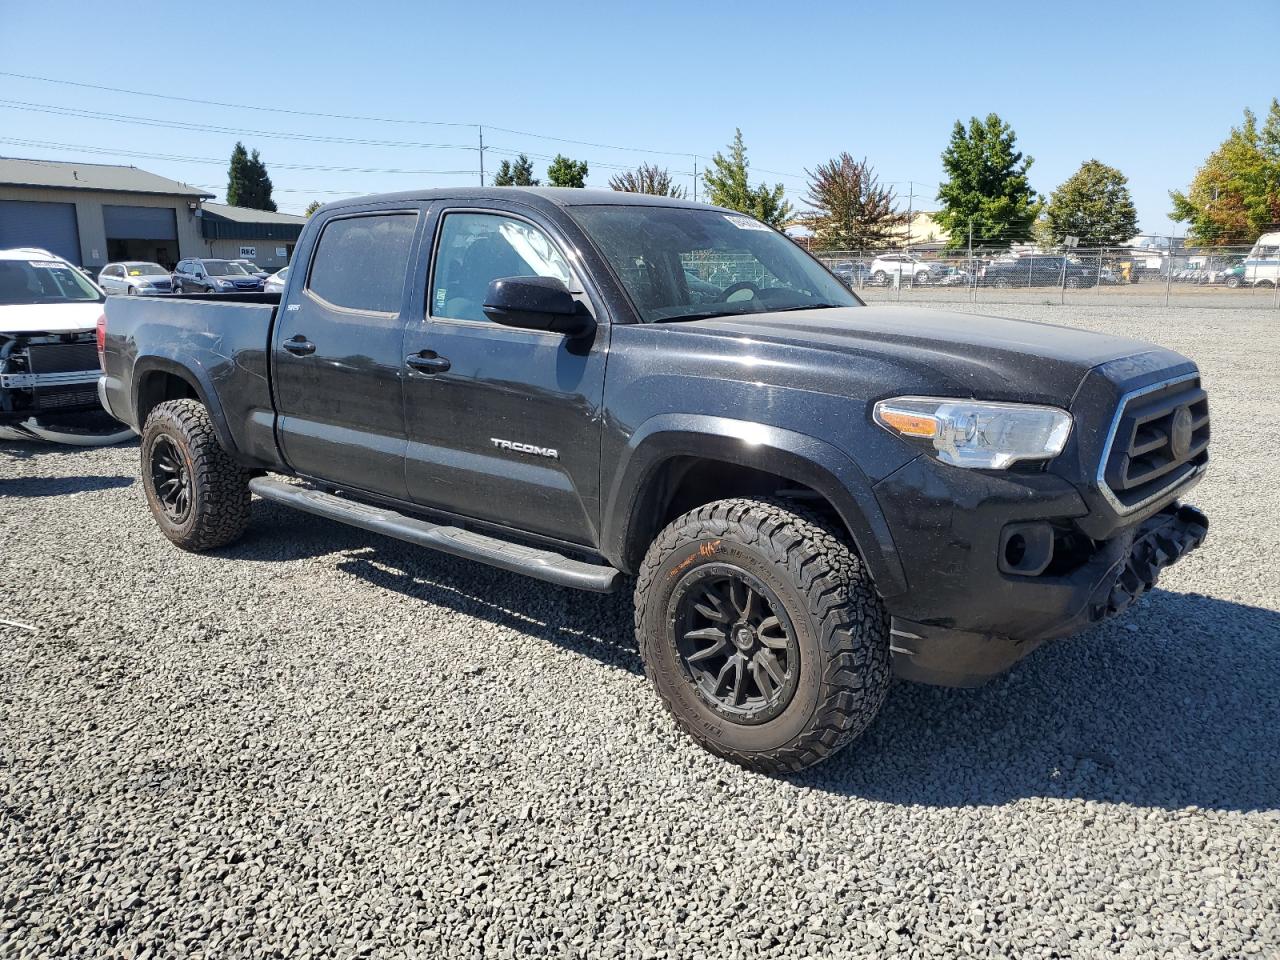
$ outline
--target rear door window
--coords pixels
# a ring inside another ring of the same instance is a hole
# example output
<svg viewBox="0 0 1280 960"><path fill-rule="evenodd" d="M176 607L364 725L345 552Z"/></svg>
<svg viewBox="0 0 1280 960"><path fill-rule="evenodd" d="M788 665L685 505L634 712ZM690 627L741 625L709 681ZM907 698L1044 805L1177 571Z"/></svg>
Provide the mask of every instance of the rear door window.
<svg viewBox="0 0 1280 960"><path fill-rule="evenodd" d="M357 311L393 314L400 311L417 221L416 212L356 216L332 220L325 226L312 261L307 288L309 292L329 305Z"/></svg>

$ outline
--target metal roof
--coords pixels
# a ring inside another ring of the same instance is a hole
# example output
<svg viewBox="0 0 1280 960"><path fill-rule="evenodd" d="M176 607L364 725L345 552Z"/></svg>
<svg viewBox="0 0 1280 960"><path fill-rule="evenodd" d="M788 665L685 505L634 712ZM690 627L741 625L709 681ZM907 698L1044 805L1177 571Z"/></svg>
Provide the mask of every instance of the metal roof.
<svg viewBox="0 0 1280 960"><path fill-rule="evenodd" d="M298 239L307 217L213 203L205 203L201 212L201 234L207 239L250 240L275 240L292 241Z"/></svg>
<svg viewBox="0 0 1280 960"><path fill-rule="evenodd" d="M187 197L208 198L214 195L203 190L129 166L0 157L0 185L156 194Z"/></svg>
<svg viewBox="0 0 1280 960"><path fill-rule="evenodd" d="M300 225L305 224L307 217L244 207L238 207L208 202L203 204L204 216L214 216L236 222L257 224L264 223L296 224Z"/></svg>

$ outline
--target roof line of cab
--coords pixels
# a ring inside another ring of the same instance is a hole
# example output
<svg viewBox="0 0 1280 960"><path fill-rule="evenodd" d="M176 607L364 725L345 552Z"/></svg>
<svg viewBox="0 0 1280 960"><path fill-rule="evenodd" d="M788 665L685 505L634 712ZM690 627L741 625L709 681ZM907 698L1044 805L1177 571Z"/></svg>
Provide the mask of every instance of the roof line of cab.
<svg viewBox="0 0 1280 960"><path fill-rule="evenodd" d="M720 210L728 214L733 211L699 202L673 197L601 189L540 187L488 187L435 188L375 194L338 200L324 205L320 210L334 210L379 203L413 202L439 200L500 200L521 203L536 207L567 207L589 205L618 205Z"/></svg>

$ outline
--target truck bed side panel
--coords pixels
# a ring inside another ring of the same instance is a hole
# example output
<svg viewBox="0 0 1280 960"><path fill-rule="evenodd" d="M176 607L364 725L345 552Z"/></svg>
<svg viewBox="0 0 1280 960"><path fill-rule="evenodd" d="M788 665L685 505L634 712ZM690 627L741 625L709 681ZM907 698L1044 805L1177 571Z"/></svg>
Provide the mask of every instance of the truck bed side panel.
<svg viewBox="0 0 1280 960"><path fill-rule="evenodd" d="M274 297L254 297L251 303L243 296L192 298L110 298L107 303L106 378L106 399L113 414L141 431L152 376L175 375L189 382L211 412L223 444L247 467L285 469L274 437L274 413L270 387L267 350L275 310Z"/></svg>

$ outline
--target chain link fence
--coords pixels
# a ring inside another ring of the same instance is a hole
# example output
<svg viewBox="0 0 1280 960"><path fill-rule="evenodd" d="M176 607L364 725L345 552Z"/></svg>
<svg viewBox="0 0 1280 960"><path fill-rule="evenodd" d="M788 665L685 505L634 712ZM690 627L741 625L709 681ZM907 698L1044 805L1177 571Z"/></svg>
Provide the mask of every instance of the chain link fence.
<svg viewBox="0 0 1280 960"><path fill-rule="evenodd" d="M942 250L914 248L867 251L814 251L814 255L867 301L1038 303L1157 306L1280 308L1280 245L1257 244L1232 247L1196 248L1181 246L1181 238L1160 238L1150 247L1080 249L1049 251Z"/></svg>

